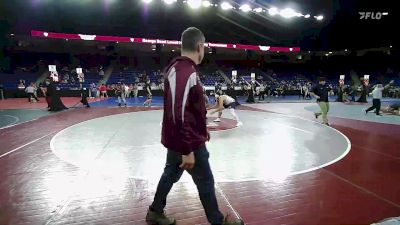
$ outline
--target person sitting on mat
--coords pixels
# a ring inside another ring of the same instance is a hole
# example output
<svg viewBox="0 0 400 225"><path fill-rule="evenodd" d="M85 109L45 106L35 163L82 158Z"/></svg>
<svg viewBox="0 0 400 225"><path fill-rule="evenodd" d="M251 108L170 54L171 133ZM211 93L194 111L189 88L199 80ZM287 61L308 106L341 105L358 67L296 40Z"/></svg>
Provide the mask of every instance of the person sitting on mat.
<svg viewBox="0 0 400 225"><path fill-rule="evenodd" d="M392 114L396 115L400 115L400 103L396 103L392 104L383 108L383 112Z"/></svg>

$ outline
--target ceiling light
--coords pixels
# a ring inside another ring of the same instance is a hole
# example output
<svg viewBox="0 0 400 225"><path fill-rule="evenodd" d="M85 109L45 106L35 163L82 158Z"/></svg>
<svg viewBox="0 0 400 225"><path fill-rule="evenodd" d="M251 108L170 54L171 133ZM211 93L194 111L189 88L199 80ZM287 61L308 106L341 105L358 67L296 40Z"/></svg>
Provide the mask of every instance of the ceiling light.
<svg viewBox="0 0 400 225"><path fill-rule="evenodd" d="M205 0L205 1L202 2L203 7L210 7L211 5L210 1Z"/></svg>
<svg viewBox="0 0 400 225"><path fill-rule="evenodd" d="M262 8L258 7L260 8L255 8L254 11L258 13L261 13L263 11Z"/></svg>
<svg viewBox="0 0 400 225"><path fill-rule="evenodd" d="M164 0L164 4L165 3L169 5L177 1L178 0Z"/></svg>
<svg viewBox="0 0 400 225"><path fill-rule="evenodd" d="M200 8L200 7L202 4L202 0L188 0L187 3L189 6L190 7L193 9L195 9Z"/></svg>
<svg viewBox="0 0 400 225"><path fill-rule="evenodd" d="M315 18L319 21L323 20L324 17L321 15L317 16L314 16L314 18Z"/></svg>
<svg viewBox="0 0 400 225"><path fill-rule="evenodd" d="M285 18L289 18L288 19L293 17L296 16L297 13L294 10L290 8L286 8L280 11L280 15Z"/></svg>
<svg viewBox="0 0 400 225"><path fill-rule="evenodd" d="M273 16L278 14L279 12L279 10L275 7L273 7L268 10L269 15Z"/></svg>
<svg viewBox="0 0 400 225"><path fill-rule="evenodd" d="M224 2L221 4L221 8L224 10L228 10L233 8L233 7L230 3L226 2Z"/></svg>
<svg viewBox="0 0 400 225"><path fill-rule="evenodd" d="M252 10L250 6L247 4L243 4L245 5L242 5L239 9L243 11L244 12L248 12Z"/></svg>

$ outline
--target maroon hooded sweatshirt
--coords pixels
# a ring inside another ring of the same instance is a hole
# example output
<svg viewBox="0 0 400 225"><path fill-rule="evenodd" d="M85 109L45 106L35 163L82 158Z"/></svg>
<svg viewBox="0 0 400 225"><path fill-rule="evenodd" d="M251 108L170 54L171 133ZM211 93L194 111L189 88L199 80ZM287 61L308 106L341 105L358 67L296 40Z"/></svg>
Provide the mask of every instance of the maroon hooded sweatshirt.
<svg viewBox="0 0 400 225"><path fill-rule="evenodd" d="M207 113L203 91L203 87L199 78L197 65L188 57L178 57L171 62L169 66L165 69L164 82L165 86L164 93L164 109L162 129L162 136L161 143L168 149L179 153L185 155L197 150L204 146L207 139L206 115Z"/></svg>

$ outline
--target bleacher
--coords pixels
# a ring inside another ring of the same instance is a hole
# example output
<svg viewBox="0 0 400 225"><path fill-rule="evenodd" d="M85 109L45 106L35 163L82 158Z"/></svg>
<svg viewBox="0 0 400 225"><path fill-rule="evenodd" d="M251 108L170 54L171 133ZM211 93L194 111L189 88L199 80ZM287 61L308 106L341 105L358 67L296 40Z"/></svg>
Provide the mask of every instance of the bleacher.
<svg viewBox="0 0 400 225"><path fill-rule="evenodd" d="M275 82L268 81L267 84L278 86L287 85L291 89L297 88L297 84L303 85L311 81L315 84L318 76L309 74L305 72L300 75L290 71L276 71L276 76L274 76ZM25 85L27 86L32 82L36 82L40 75L40 73L18 72L12 74L0 74L0 84L3 84L4 89L13 90L18 90L18 85L20 80L25 80ZM116 84L120 82L127 84L133 84L142 72L137 70L123 70L119 71L114 71L110 76L106 84ZM214 87L215 83L219 82L224 79L217 74L209 71L203 73L201 79L204 85L210 87ZM89 88L92 83L98 84L103 77L94 72L85 72L85 80L83 87ZM58 87L63 90L79 90L80 86L78 79L74 77L76 83L59 83ZM325 74L328 77L327 84L332 86L335 91L338 87L338 75L332 74ZM147 72L151 82L157 86L159 85L160 77L157 72L153 71ZM244 78L249 83L251 80L251 72L243 70L238 71L238 79ZM392 77L385 77L384 83L388 83L391 79L395 79L395 85L400 87L400 78L391 76ZM370 84L372 85L376 84L379 73L370 72L371 77ZM345 85L351 85L352 83L350 75L346 75ZM63 77L63 72L59 72L61 81ZM231 71L225 71L225 74L231 74Z"/></svg>
<svg viewBox="0 0 400 225"><path fill-rule="evenodd" d="M85 73L85 75L84 82L82 86L86 88L90 88L90 84L94 83L97 85L99 81L100 81L102 77L101 78L98 74L94 73L90 72L92 73ZM62 83L62 82L57 85L60 89L65 90L78 90L80 89L80 85L77 78L73 78L75 79L75 83Z"/></svg>
<svg viewBox="0 0 400 225"><path fill-rule="evenodd" d="M125 71L115 71L111 74L107 83L110 84L114 84L119 83L119 82L128 84L135 83L135 79L139 76L139 71L127 70Z"/></svg>
<svg viewBox="0 0 400 225"><path fill-rule="evenodd" d="M25 80L25 85L28 86L31 82L35 82L38 78L39 76L40 75L36 73L22 72L16 72L18 73L10 74L0 74L0 84L2 84L6 90L7 89L13 90L18 89L18 85L20 80Z"/></svg>
<svg viewBox="0 0 400 225"><path fill-rule="evenodd" d="M203 82L204 82L204 85L209 86L214 86L216 82L219 82L221 78L222 77L216 76L218 75L206 74L208 75L204 75L204 79L205 78Z"/></svg>

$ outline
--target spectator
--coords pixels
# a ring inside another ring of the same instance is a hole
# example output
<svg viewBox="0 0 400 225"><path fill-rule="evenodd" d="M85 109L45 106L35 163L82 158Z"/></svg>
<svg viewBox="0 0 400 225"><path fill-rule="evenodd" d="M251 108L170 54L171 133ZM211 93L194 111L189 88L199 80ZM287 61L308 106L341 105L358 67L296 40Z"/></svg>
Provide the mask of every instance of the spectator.
<svg viewBox="0 0 400 225"><path fill-rule="evenodd" d="M4 88L3 84L0 83L0 96L3 101L4 99Z"/></svg>
<svg viewBox="0 0 400 225"><path fill-rule="evenodd" d="M138 86L136 82L133 86L133 90L132 88L133 92L134 98L137 98L138 94Z"/></svg>
<svg viewBox="0 0 400 225"><path fill-rule="evenodd" d="M24 80L20 80L19 84L18 85L18 89L20 90L24 90L25 88L25 81Z"/></svg>
<svg viewBox="0 0 400 225"><path fill-rule="evenodd" d="M92 83L90 86L90 91L91 95L90 93L90 98L97 98L97 91L98 93L97 87L95 83Z"/></svg>
<svg viewBox="0 0 400 225"><path fill-rule="evenodd" d="M105 84L102 84L99 89L100 89L100 98L103 97L104 97L108 98L107 89L107 88Z"/></svg>

